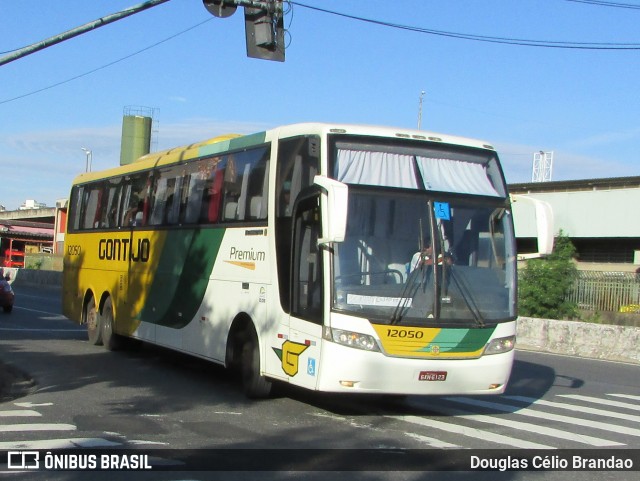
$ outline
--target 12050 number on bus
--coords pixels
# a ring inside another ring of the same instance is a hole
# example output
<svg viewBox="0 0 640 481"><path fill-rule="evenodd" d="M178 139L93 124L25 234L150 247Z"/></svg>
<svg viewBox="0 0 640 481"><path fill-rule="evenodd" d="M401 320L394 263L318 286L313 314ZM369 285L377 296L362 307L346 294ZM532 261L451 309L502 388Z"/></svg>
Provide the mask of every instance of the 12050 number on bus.
<svg viewBox="0 0 640 481"><path fill-rule="evenodd" d="M401 329L387 329L387 337L392 338L418 339L422 339L424 337L424 333L422 331L418 331Z"/></svg>

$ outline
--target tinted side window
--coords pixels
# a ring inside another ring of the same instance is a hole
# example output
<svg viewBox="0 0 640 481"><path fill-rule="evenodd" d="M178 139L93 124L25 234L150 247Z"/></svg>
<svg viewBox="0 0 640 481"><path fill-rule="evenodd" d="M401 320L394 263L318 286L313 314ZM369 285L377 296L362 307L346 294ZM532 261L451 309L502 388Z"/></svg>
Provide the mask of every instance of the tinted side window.
<svg viewBox="0 0 640 481"><path fill-rule="evenodd" d="M277 216L291 216L291 211L296 198L300 191L313 184L313 178L319 172L320 138L315 137L301 137L283 140L279 142L277 188L277 197L278 201Z"/></svg>
<svg viewBox="0 0 640 481"><path fill-rule="evenodd" d="M122 207L121 204L122 179L118 178L116 179L108 179L104 187L103 200L104 204L100 226L102 228L114 228L118 226L119 213Z"/></svg>
<svg viewBox="0 0 640 481"><path fill-rule="evenodd" d="M84 187L73 186L71 194L69 209L69 216L68 223L70 230L74 231L79 229L80 223L80 217L82 206Z"/></svg>
<svg viewBox="0 0 640 481"><path fill-rule="evenodd" d="M151 179L147 172L130 175L125 177L121 194L122 198L121 219L120 225L124 227L137 226L142 226L147 223L148 213L148 202L147 195L149 183Z"/></svg>
<svg viewBox="0 0 640 481"><path fill-rule="evenodd" d="M267 218L268 194L269 146L264 146L259 148L236 153L226 156L226 167L223 185L222 215L223 221L229 222L238 221L262 220Z"/></svg>
<svg viewBox="0 0 640 481"><path fill-rule="evenodd" d="M292 244L291 239L293 206L297 196L303 189L313 184L313 178L319 172L320 140L317 136L289 138L278 143L278 165L276 181L276 217L275 230L277 251L276 252L281 306L285 311L289 312L291 280L291 258Z"/></svg>

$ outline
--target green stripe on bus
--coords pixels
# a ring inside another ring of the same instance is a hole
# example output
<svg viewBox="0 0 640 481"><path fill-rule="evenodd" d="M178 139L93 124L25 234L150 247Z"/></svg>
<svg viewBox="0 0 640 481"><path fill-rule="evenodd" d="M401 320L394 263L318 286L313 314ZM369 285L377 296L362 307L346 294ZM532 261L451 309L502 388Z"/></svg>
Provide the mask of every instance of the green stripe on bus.
<svg viewBox="0 0 640 481"><path fill-rule="evenodd" d="M205 145L199 148L198 153L199 156L204 156L213 155L231 150L236 150L254 146L257 146L265 143L266 135L266 131L253 134L247 135L232 139L214 143L214 144Z"/></svg>
<svg viewBox="0 0 640 481"><path fill-rule="evenodd" d="M212 270L225 230L221 229L187 229L168 232L159 263L143 309L138 318L143 321L175 328L182 328L192 320L202 303Z"/></svg>
<svg viewBox="0 0 640 481"><path fill-rule="evenodd" d="M452 353L461 352L474 352L482 349L493 334L495 327L490 328L472 329L466 330L466 334L456 345L451 347L448 352Z"/></svg>
<svg viewBox="0 0 640 481"><path fill-rule="evenodd" d="M420 351L431 352L433 345L437 345L442 353L457 353L474 352L483 348L494 332L495 327L490 328L474 329L455 329L443 328L433 340L430 344L421 349Z"/></svg>

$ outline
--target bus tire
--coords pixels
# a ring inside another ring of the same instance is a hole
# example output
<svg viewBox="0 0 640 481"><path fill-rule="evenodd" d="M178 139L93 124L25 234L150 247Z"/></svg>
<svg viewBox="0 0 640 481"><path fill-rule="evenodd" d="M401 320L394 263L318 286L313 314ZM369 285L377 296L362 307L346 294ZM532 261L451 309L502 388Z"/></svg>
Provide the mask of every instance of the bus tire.
<svg viewBox="0 0 640 481"><path fill-rule="evenodd" d="M120 346L120 340L118 335L112 331L114 322L113 309L111 298L107 297L102 308L101 321L102 340L105 347L110 351L117 350Z"/></svg>
<svg viewBox="0 0 640 481"><path fill-rule="evenodd" d="M98 312L94 296L91 295L85 307L85 322L87 326L87 332L89 343L93 345L102 345L102 332L99 313Z"/></svg>
<svg viewBox="0 0 640 481"><path fill-rule="evenodd" d="M272 382L268 380L265 376L261 375L260 368L260 355L259 344L256 335L251 333L242 346L241 359L241 364L242 382L243 390L246 396L253 399L262 399L266 398L270 395L272 387Z"/></svg>

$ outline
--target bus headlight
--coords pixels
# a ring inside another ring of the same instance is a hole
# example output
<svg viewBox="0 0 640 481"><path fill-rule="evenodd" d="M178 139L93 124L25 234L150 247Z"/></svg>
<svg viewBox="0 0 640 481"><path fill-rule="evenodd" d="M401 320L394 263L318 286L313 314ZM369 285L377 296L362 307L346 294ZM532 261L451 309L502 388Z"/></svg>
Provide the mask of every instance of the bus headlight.
<svg viewBox="0 0 640 481"><path fill-rule="evenodd" d="M505 353L510 351L514 349L515 345L516 336L507 336L509 337L497 338L492 340L487 346L484 351L484 355L489 355Z"/></svg>
<svg viewBox="0 0 640 481"><path fill-rule="evenodd" d="M346 346L369 351L379 352L380 350L378 344L373 336L365 334L338 329L332 328L325 326L324 328L323 335L324 339Z"/></svg>

